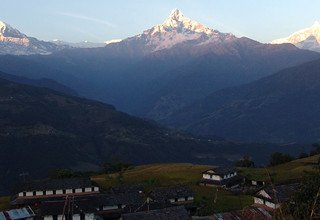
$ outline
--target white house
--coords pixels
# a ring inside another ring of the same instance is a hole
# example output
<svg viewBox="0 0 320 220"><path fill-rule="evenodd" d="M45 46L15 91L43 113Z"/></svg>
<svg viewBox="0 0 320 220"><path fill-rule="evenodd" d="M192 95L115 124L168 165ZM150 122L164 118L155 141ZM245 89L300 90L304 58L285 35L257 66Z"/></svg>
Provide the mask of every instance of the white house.
<svg viewBox="0 0 320 220"><path fill-rule="evenodd" d="M300 185L297 183L292 183L290 184L285 184L265 187L257 192L254 197L254 204L257 206L261 206L266 207L272 209L276 209L280 207L282 203L287 202L292 194L293 193L297 190Z"/></svg>
<svg viewBox="0 0 320 220"><path fill-rule="evenodd" d="M227 169L215 168L214 169L210 169L203 172L202 175L202 180L200 181L200 185L209 186L218 186L228 188L237 186L242 183L244 179L242 177L238 176L236 171L231 169Z"/></svg>
<svg viewBox="0 0 320 220"><path fill-rule="evenodd" d="M12 201L12 205L19 204L19 200L24 201L30 199L41 198L60 197L64 197L68 195L87 195L99 193L99 187L93 182L88 178L70 178L68 179L52 179L54 180L49 179L31 182L23 184L16 196L16 198Z"/></svg>

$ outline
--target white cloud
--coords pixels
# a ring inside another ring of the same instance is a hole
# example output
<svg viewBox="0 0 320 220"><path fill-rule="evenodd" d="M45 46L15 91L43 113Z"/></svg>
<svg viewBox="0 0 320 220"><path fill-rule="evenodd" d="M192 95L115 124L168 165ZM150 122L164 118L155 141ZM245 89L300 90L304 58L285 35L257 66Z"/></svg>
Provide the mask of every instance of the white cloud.
<svg viewBox="0 0 320 220"><path fill-rule="evenodd" d="M90 21L97 23L99 23L105 25L109 27L116 27L116 25L108 21L96 18L90 17L83 15L78 14L70 12L59 12L58 14L69 17L85 20Z"/></svg>

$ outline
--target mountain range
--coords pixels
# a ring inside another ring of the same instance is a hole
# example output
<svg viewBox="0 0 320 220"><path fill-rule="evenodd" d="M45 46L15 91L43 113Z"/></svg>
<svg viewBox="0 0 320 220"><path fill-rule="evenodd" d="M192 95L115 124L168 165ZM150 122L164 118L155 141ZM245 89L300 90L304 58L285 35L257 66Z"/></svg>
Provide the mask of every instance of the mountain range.
<svg viewBox="0 0 320 220"><path fill-rule="evenodd" d="M181 162L229 164L246 154L262 164L267 162L271 152L278 151L296 153L302 149L287 143L309 143L319 141L320 120L318 98L320 94L320 54L314 51L299 49L301 41L295 44L264 44L245 37L239 37L210 28L188 18L175 8L162 24L155 25L139 34L125 39L108 42L105 46L73 46L65 42L45 42L29 37L4 23L0 23L0 126L0 178L11 181L24 171L36 176L44 176L51 169L67 167L82 170L98 169L101 163L117 158L136 164L156 162ZM315 32L305 30L306 41ZM13 156L16 162L12 164Z"/></svg>
<svg viewBox="0 0 320 220"><path fill-rule="evenodd" d="M320 110L319 100L320 90L320 60L319 60L286 69L267 77L248 84L236 87L224 89L214 93L204 99L185 108L171 117L165 120L165 124L180 128L196 134L207 135L217 135L239 141L263 141L279 143L291 143L289 142L307 143L320 142L320 119L318 114Z"/></svg>
<svg viewBox="0 0 320 220"><path fill-rule="evenodd" d="M272 41L273 44L277 44L290 43L302 49L306 49L315 51L320 52L320 22L316 21L312 26L301 30L294 33L288 37L279 39Z"/></svg>
<svg viewBox="0 0 320 220"><path fill-rule="evenodd" d="M246 144L227 141L220 138L201 138L161 127L155 123L134 117L118 111L112 106L99 102L64 94L50 89L37 87L0 79L0 146L1 150L0 159L0 176L1 180L0 187L17 179L20 173L29 173L31 177L37 177L46 176L50 170L61 168L71 168L77 170L99 170L102 163L117 159L130 163L139 164L162 162L191 162L205 164L211 163L218 164L229 164L243 155L250 155L259 164L266 163L269 155L280 146L272 144ZM298 152L299 148L289 147L278 149L284 151Z"/></svg>
<svg viewBox="0 0 320 220"><path fill-rule="evenodd" d="M205 26L184 16L179 10L173 10L166 20L161 24L155 26L135 36L113 43L101 48L76 48L58 51L47 56L36 55L19 57L0 57L0 70L30 78L50 78L73 89L82 96L112 104L118 109L137 116L150 118L156 120L162 120L196 101L204 98L211 93L221 89L250 82L288 67L296 65L319 58L319 53L300 49L290 44L273 45L260 43L251 39L243 37L239 38L232 34L220 32ZM23 66L30 62L33 68L26 70L15 66ZM11 65L7 65L9 58Z"/></svg>

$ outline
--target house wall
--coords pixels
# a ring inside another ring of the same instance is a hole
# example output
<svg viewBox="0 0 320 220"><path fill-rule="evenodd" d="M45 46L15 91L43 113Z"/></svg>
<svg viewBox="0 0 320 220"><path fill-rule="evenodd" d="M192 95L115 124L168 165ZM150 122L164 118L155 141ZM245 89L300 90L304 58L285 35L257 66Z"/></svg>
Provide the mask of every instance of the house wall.
<svg viewBox="0 0 320 220"><path fill-rule="evenodd" d="M216 180L220 181L221 180L223 179L219 176L217 175L212 174L214 175L204 174L203 175L203 179Z"/></svg>
<svg viewBox="0 0 320 220"><path fill-rule="evenodd" d="M53 216L51 215L46 215L45 217L44 215L44 220L53 220Z"/></svg>
<svg viewBox="0 0 320 220"><path fill-rule="evenodd" d="M189 201L194 200L194 197L192 196L190 196L186 199Z"/></svg>
<svg viewBox="0 0 320 220"><path fill-rule="evenodd" d="M44 191L35 191L31 191L25 192L27 194L25 196L32 197L30 196L41 196L53 195L53 190L49 190L45 191L45 193L44 195ZM84 189L86 193L91 192L99 192L99 187L88 187ZM58 189L55 191L55 195L64 195L63 191L62 189ZM65 192L65 194L71 194L73 193L73 189L66 189ZM81 188L77 188L79 189L75 189L75 193L83 193L83 189ZM18 194L19 197L24 197L24 193L24 192L20 192ZM34 192L35 192L35 195L34 194Z"/></svg>
<svg viewBox="0 0 320 220"><path fill-rule="evenodd" d="M94 220L94 214L92 213L88 214L85 214L85 220Z"/></svg>
<svg viewBox="0 0 320 220"><path fill-rule="evenodd" d="M256 197L254 197L254 203L257 204L264 204L264 200Z"/></svg>
<svg viewBox="0 0 320 220"><path fill-rule="evenodd" d="M38 196L39 195L43 195L43 191L36 191L36 195Z"/></svg>
<svg viewBox="0 0 320 220"><path fill-rule="evenodd" d="M80 214L74 214L72 218L72 220L80 220Z"/></svg>

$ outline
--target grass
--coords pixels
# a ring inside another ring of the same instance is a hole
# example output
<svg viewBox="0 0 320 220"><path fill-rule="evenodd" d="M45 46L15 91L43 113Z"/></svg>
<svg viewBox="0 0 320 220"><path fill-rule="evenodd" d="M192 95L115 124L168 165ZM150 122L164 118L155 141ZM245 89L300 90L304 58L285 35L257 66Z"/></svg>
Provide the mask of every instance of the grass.
<svg viewBox="0 0 320 220"><path fill-rule="evenodd" d="M307 172L312 172L319 159L320 155L315 155L310 157L294 160L290 162L283 164L271 167L263 168L239 168L239 173L251 179L255 179L260 180L269 181L268 172L270 175L272 180L276 183L295 180L302 179Z"/></svg>
<svg viewBox="0 0 320 220"><path fill-rule="evenodd" d="M235 195L229 192L219 189L217 192L217 188L200 186L197 184L202 177L202 172L212 167L213 166L199 165L195 165L186 163L184 164L157 164L138 166L132 169L126 171L121 174L118 173L114 174L105 174L94 176L93 175L92 180L96 181L102 188L106 190L121 183L143 183L151 185L154 187L163 186L186 185L191 186L195 194L195 203L200 207L198 214L203 215L208 215L213 213L213 211L218 212L225 212L235 210L240 210L244 207L252 204L253 200L252 196L246 195ZM217 198L215 202L215 198Z"/></svg>
<svg viewBox="0 0 320 220"><path fill-rule="evenodd" d="M10 208L10 197L0 197L0 211L6 210Z"/></svg>
<svg viewBox="0 0 320 220"><path fill-rule="evenodd" d="M182 184L185 185L194 185L200 180L202 176L201 172L202 172L210 168L210 166L202 165L196 165L185 163L179 164L158 164L146 165L138 166L132 169L125 171L121 176L119 173L113 174L105 174L91 177L92 179L100 185L103 189L107 189L111 187L120 183L148 183L153 182L157 186L169 186Z"/></svg>

